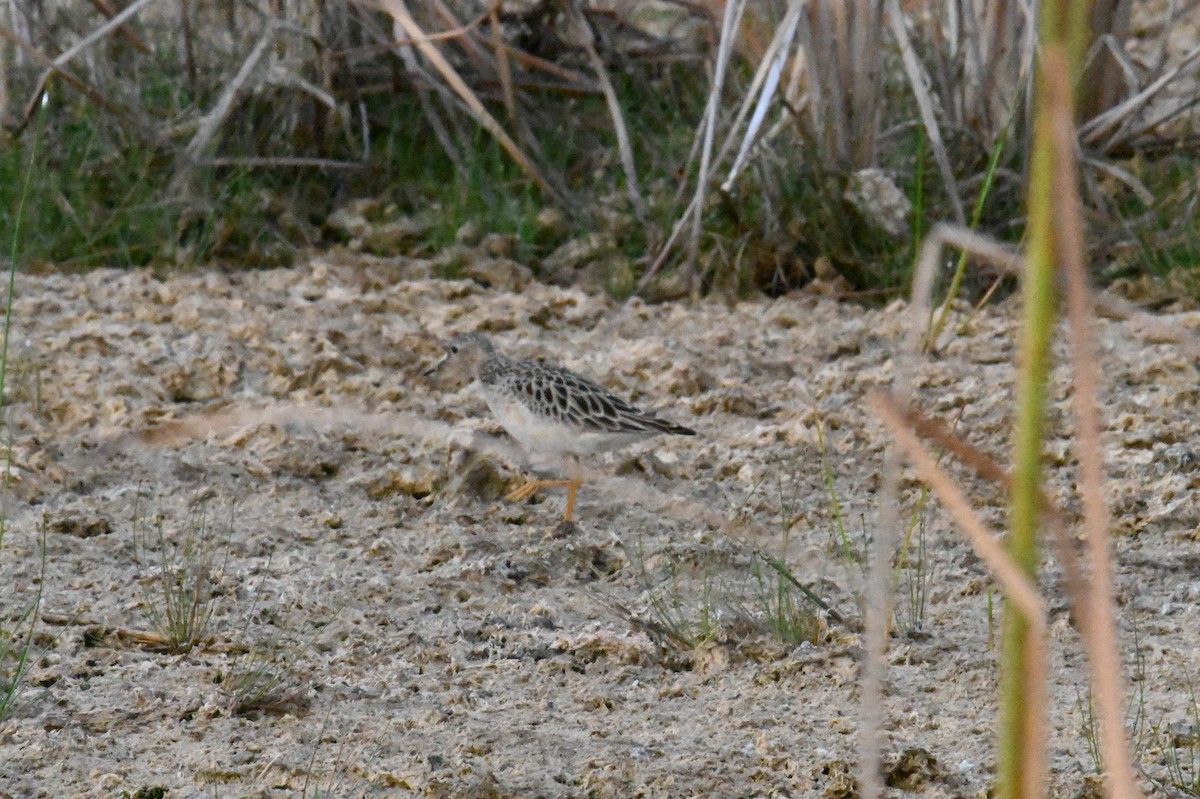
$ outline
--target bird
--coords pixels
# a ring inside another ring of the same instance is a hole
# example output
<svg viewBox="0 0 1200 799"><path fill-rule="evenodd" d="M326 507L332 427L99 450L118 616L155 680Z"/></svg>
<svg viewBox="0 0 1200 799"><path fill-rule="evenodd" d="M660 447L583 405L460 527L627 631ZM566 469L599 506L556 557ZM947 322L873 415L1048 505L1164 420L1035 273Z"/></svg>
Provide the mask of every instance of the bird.
<svg viewBox="0 0 1200 799"><path fill-rule="evenodd" d="M424 373L428 377L446 371L464 370L481 386L484 399L495 418L527 452L560 456L568 466L570 480L531 480L504 496L507 502L521 501L546 488L568 488L564 520L572 521L577 491L583 482L577 460L578 456L613 450L659 434L694 436L697 431L642 411L587 377L557 365L508 357L498 350L484 333L475 332L457 335L447 342L445 358Z"/></svg>

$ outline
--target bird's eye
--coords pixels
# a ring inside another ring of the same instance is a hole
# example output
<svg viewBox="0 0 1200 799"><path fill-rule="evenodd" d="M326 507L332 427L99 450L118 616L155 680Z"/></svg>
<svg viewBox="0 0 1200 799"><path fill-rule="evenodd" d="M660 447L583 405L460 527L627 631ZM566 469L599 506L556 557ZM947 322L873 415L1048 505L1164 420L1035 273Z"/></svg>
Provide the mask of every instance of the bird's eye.
<svg viewBox="0 0 1200 799"><path fill-rule="evenodd" d="M460 350L459 349L458 345L452 345L448 348L451 355L456 354Z"/></svg>

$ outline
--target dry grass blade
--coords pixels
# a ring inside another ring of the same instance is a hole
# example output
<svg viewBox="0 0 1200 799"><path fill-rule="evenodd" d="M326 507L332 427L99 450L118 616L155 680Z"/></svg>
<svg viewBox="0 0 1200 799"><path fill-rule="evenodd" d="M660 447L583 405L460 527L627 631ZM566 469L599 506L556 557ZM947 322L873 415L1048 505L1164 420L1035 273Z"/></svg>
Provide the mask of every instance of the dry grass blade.
<svg viewBox="0 0 1200 799"><path fill-rule="evenodd" d="M942 247L946 245L954 246L1013 274L1021 274L1024 261L1019 254L989 238L964 227L937 223L922 244L913 280L913 307L914 327L910 329L909 347L920 348L920 342L934 330L931 308L932 291ZM938 342L926 340L924 346L926 350L936 351Z"/></svg>
<svg viewBox="0 0 1200 799"><path fill-rule="evenodd" d="M1057 151L1054 204L1058 212L1057 248L1067 284L1068 330L1074 357L1074 387L1073 404L1077 421L1077 447L1085 530L1090 562L1090 589L1084 602L1090 611L1082 622L1084 644L1092 664L1094 696L1101 721L1102 744L1109 796L1130 799L1141 795L1134 777L1124 730L1122 700L1125 695L1118 657L1119 645L1115 629L1109 533L1111 522L1104 494L1104 459L1099 412L1097 365L1090 314L1092 309L1084 254L1083 207L1079 196L1075 162L1076 138L1067 76L1071 73L1061 50L1051 49L1045 53L1045 81L1054 145Z"/></svg>
<svg viewBox="0 0 1200 799"><path fill-rule="evenodd" d="M1200 64L1200 45L1190 51L1172 68L1166 72L1140 92L1119 105L1092 119L1080 128L1080 138L1084 144L1096 147L1103 137L1116 129L1145 107L1151 99L1177 78ZM1102 149L1106 150L1112 147L1118 137L1114 134Z"/></svg>
<svg viewBox="0 0 1200 799"><path fill-rule="evenodd" d="M109 101L106 97L86 83L58 65L43 52L27 42L8 27L0 24L0 37L10 41L44 67L56 74L100 108L111 114L148 142L153 137L123 109ZM22 124L27 124L37 107L37 101L44 90L45 81L43 77L26 108L25 117Z"/></svg>
<svg viewBox="0 0 1200 799"><path fill-rule="evenodd" d="M413 18L402 0L382 0L381 5L403 31L410 37L415 48L422 53L470 110L476 119L500 144L518 166L538 187L543 193L561 203L564 199L491 114L454 68L433 44Z"/></svg>
<svg viewBox="0 0 1200 799"><path fill-rule="evenodd" d="M722 150L721 162L756 95L759 98L736 155L728 176L721 187L722 191L729 192L744 166L777 90L787 58L796 35L803 5L799 2L792 2L787 15L777 28L776 35L768 48L749 88L741 108L731 128L731 134Z"/></svg>
<svg viewBox="0 0 1200 799"><path fill-rule="evenodd" d="M240 69L228 84L212 109L202 119L195 134L181 153L175 179L175 188L181 187L182 181L208 145L230 113L239 94L263 78L267 70L259 68L275 38L276 24L272 19L265 24L264 29L254 47L242 63Z"/></svg>
<svg viewBox="0 0 1200 799"><path fill-rule="evenodd" d="M595 48L595 34L581 10L574 3L570 4L572 25L576 31L599 83L609 111L617 141L619 156L625 176L626 190L633 210L640 223L646 224L646 206L640 191L636 167L626 121L607 68Z"/></svg>
<svg viewBox="0 0 1200 799"><path fill-rule="evenodd" d="M922 478L938 495L972 546L992 571L1008 596L1041 632L1045 634L1047 614L1045 604L1032 581L1001 546L972 508L961 490L937 463L936 458L923 446L913 430L906 425L904 415L898 412L893 402L882 392L874 391L867 397L869 402Z"/></svg>
<svg viewBox="0 0 1200 799"><path fill-rule="evenodd" d="M60 67L68 63L77 55L113 31L120 28L122 32L129 32L124 26L124 22L136 14L143 8L156 0L138 0L113 17L108 23L98 28L54 59L53 63L55 67ZM135 39L140 45L144 52L149 52L148 48Z"/></svg>
<svg viewBox="0 0 1200 799"><path fill-rule="evenodd" d="M1026 643L1026 666L1025 699L1029 707L1028 736L1022 741L1021 758L1030 781L1023 785L1020 796L1043 797L1047 765L1045 740L1047 648L1047 609L1034 584L1010 554L1004 550L973 509L963 493L938 465L935 459L879 392L873 392L868 399L896 442L924 480L934 491L957 523L961 532L999 581L1007 597L1021 613L1029 627Z"/></svg>
<svg viewBox="0 0 1200 799"><path fill-rule="evenodd" d="M690 294L695 294L697 287L695 283L695 267L698 256L702 229L704 199L708 190L717 117L720 106L723 87L736 39L736 30L746 6L746 0L735 0L726 5L723 17L715 68L702 125L702 144L700 152L700 166L694 198L690 206L692 227L687 256L683 268Z"/></svg>
<svg viewBox="0 0 1200 799"><path fill-rule="evenodd" d="M308 167L323 169L362 170L369 168L368 164L323 158L275 156L277 157L235 157L202 159L197 162L198 165L222 167L235 166L255 168L283 167L287 168Z"/></svg>
<svg viewBox="0 0 1200 799"><path fill-rule="evenodd" d="M905 72L917 103L928 140L958 224L965 225L966 217L954 175L937 120L933 102L928 89L926 76L905 29L905 19L896 0L887 0L887 18L894 37L901 52Z"/></svg>
<svg viewBox="0 0 1200 799"><path fill-rule="evenodd" d="M698 196L693 196L687 207L676 221L668 238L649 268L639 281L636 287L637 292L643 291L657 275L665 264L677 241L690 221L693 213L697 213L697 205L702 199Z"/></svg>

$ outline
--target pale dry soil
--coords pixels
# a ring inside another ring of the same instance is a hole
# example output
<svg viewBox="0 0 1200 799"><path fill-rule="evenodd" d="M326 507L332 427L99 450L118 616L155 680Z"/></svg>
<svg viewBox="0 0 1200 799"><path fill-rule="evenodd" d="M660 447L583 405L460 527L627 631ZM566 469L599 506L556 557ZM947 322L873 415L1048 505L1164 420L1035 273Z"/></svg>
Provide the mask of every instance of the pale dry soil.
<svg viewBox="0 0 1200 799"><path fill-rule="evenodd" d="M18 277L7 388L11 486L0 553L2 624L12 630L42 588L29 669L10 718L0 723L0 797L236 796L642 797L852 796L864 569L858 556L873 528L885 435L863 397L892 379L908 306L871 309L807 294L731 303L645 305L530 283L518 269L492 284L431 280L423 263L326 257L292 270L157 277L145 271ZM1196 739L1192 693L1200 687L1200 444L1196 437L1197 370L1171 344L1150 342L1122 321L1099 320L1122 655L1133 684L1129 715L1148 789ZM986 571L932 499L917 513L910 551L899 569L884 731L893 795L983 797L992 783L1000 600ZM515 506L501 499L528 471L471 386L431 384L422 376L448 334L484 329L509 353L552 360L593 376L640 405L700 431L696 438L666 437L588 464L596 479L581 492L576 526L560 526L561 492ZM952 320L962 331L918 371L920 406L998 457L1008 450L1019 305L1013 300ZM1087 669L1053 562L1041 579L1052 610L1050 761L1056 796L1093 795L1096 765L1087 748ZM778 557L844 619L830 619L792 591L795 614L821 626L808 642L771 633L762 600L776 597L762 554ZM1075 516L1067 371L1054 378L1047 489ZM189 651L163 651L164 578L199 590L209 627ZM949 462L990 525L1002 526L1005 499ZM1165 313L1173 323L1200 329L1200 314ZM907 515L919 493L906 485Z"/></svg>

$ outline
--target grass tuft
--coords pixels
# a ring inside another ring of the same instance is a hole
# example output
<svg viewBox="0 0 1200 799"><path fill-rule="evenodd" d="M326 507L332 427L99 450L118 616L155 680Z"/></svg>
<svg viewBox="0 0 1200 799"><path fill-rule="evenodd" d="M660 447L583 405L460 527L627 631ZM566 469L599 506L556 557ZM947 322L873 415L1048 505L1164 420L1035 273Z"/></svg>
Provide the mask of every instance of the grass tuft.
<svg viewBox="0 0 1200 799"><path fill-rule="evenodd" d="M220 583L229 556L231 527L222 538L212 530L206 502L190 509L180 529L169 532L166 517L160 514L149 520L141 516L140 494L134 509L135 559L143 592L142 608L147 620L161 640L164 650L177 653L187 652L206 639L223 594Z"/></svg>

